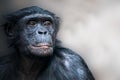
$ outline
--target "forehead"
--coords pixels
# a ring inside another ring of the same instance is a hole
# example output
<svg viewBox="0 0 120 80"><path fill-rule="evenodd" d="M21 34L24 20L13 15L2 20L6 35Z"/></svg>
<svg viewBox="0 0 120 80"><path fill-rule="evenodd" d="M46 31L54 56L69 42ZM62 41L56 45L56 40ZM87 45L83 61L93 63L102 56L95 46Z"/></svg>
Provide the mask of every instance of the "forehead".
<svg viewBox="0 0 120 80"><path fill-rule="evenodd" d="M37 14L39 13L35 14L28 15L22 18L21 20L24 20L34 18L48 18L53 20L53 17L51 15L45 14Z"/></svg>

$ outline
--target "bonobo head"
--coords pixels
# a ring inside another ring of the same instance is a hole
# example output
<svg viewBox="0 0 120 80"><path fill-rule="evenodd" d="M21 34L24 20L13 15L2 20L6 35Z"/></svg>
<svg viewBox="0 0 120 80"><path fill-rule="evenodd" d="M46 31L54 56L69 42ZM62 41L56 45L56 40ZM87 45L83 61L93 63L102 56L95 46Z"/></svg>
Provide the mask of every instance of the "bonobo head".
<svg viewBox="0 0 120 80"><path fill-rule="evenodd" d="M33 54L31 55L43 56L47 56L52 54L53 53L54 45L55 47L56 34L58 30L59 24L59 18L54 15L53 13L46 10L44 10L36 6L32 6L32 7L25 8L15 12L9 14L5 16L6 22L4 26L5 27L5 31L8 37L9 40L10 38L10 44L12 44L21 54L23 53L28 55Z"/></svg>

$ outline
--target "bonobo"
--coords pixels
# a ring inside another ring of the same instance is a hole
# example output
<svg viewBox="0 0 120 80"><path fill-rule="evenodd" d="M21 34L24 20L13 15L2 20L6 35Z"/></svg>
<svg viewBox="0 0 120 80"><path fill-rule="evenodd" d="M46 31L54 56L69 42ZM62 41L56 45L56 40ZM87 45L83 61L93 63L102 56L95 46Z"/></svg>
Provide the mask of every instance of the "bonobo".
<svg viewBox="0 0 120 80"><path fill-rule="evenodd" d="M65 48L60 45L60 41L56 39L56 35L58 31L59 27L59 18L54 14L53 13L46 10L44 10L36 6L31 6L33 7L28 7L15 12L9 14L4 16L5 20L4 29L8 39L9 47L13 47L15 50L14 52L8 55L0 57L0 80L95 80L93 76L83 59L77 54L71 50L67 48Z"/></svg>

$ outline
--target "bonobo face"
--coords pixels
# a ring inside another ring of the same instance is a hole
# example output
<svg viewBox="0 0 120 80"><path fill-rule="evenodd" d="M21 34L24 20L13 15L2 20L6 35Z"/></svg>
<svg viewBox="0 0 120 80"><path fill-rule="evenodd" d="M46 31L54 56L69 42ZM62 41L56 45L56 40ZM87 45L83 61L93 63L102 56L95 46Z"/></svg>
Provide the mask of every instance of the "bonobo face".
<svg viewBox="0 0 120 80"><path fill-rule="evenodd" d="M34 6L30 7L24 8L12 13L6 15L5 18L6 22L5 20L4 28L6 35L7 35L10 42L9 44L16 48L16 51L18 51L18 53L22 54L22 53L26 55L26 54L28 55L30 54L38 56L48 56L52 54L53 53L53 49L55 45L56 35L57 32L59 28L59 17L58 17L54 14L53 13L36 6Z"/></svg>
<svg viewBox="0 0 120 80"><path fill-rule="evenodd" d="M37 55L42 56L47 56L52 54L53 53L53 49L55 41L55 24L52 17L50 15L44 14L32 14L34 15L29 15L24 17L17 22L19 23L17 23L19 27L18 26L19 30L18 28L19 32L19 39L20 39L17 45L18 49L22 52L25 52L29 54Z"/></svg>

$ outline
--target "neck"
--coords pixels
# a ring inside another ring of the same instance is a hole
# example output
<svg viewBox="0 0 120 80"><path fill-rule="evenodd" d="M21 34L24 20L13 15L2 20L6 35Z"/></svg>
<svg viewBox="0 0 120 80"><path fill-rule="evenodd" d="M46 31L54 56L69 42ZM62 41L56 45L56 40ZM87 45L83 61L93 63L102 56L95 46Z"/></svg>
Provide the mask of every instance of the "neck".
<svg viewBox="0 0 120 80"><path fill-rule="evenodd" d="M32 57L26 57L28 56L21 55L20 58L20 62L19 69L21 73L22 71L22 73L27 75L34 74L34 75L40 72L41 71L42 72L47 66L50 60L50 57L38 58L39 57L35 58L37 57L33 58L35 57L30 58Z"/></svg>

